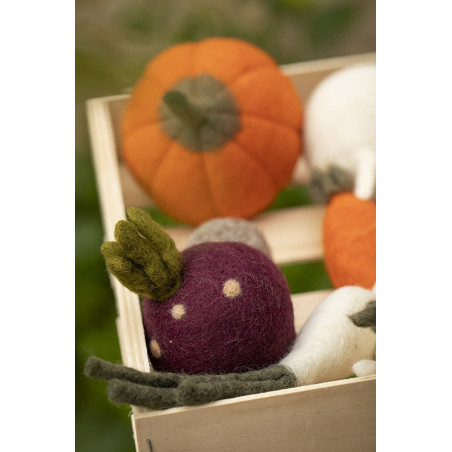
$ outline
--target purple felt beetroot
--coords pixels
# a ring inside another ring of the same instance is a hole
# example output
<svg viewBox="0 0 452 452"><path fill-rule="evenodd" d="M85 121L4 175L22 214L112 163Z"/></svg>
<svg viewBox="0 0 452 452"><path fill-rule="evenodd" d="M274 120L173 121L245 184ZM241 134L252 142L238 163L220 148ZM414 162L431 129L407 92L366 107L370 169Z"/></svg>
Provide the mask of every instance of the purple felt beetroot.
<svg viewBox="0 0 452 452"><path fill-rule="evenodd" d="M144 297L142 306L143 320L152 363L157 370L192 374L241 372L253 369L258 369L277 362L286 354L295 337L293 309L288 285L282 273L270 259L259 251L244 244L235 242L208 242L191 247L182 252L183 274L183 283L178 292L165 302L157 302Z"/></svg>

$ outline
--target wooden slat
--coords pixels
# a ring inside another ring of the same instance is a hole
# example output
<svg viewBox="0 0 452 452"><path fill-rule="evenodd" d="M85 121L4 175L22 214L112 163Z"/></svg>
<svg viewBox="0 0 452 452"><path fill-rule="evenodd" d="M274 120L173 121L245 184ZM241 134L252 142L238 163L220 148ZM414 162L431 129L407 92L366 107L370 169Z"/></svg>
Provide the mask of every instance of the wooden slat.
<svg viewBox="0 0 452 452"><path fill-rule="evenodd" d="M130 94L123 94L119 95L113 96L103 98L108 106L110 115L110 119L115 140L115 147L114 149L120 160L121 137L122 123L122 118L124 111L127 102L130 97Z"/></svg>
<svg viewBox="0 0 452 452"><path fill-rule="evenodd" d="M297 294L291 296L294 309L295 325L295 329L297 333L301 330L301 328L304 324L313 311L333 290L322 290L312 292Z"/></svg>
<svg viewBox="0 0 452 452"><path fill-rule="evenodd" d="M110 119L108 100L101 98L87 101L87 114L95 171L102 218L103 222L105 239L109 240L113 239L113 228L116 221L125 218L122 189L119 178L117 156L111 151L115 149L115 139L112 126Z"/></svg>
<svg viewBox="0 0 452 452"><path fill-rule="evenodd" d="M107 103L101 99L88 100L87 112L97 185L99 194L105 236L105 240L114 240L114 228L117 221L125 218L125 211L119 175L117 158L114 152L114 138ZM121 352L123 363L128 366L145 371L150 371L141 316L141 309L138 296L121 285L116 278L110 277L115 296L117 309Z"/></svg>
<svg viewBox="0 0 452 452"><path fill-rule="evenodd" d="M277 451L292 452L370 452L375 450L375 377L362 377L353 379L327 383L225 400L193 408L177 408L135 417L135 426L138 452L149 452L147 440L150 439L154 452L182 451L187 452L242 452L273 452Z"/></svg>
<svg viewBox="0 0 452 452"><path fill-rule="evenodd" d="M291 80L295 87L302 103L305 104L314 88L325 78L333 72L347 66L362 63L376 63L376 53L365 54L348 56L290 64L281 66L282 72L291 78Z"/></svg>
<svg viewBox="0 0 452 452"><path fill-rule="evenodd" d="M138 183L124 162L121 159L118 163L120 180L123 188L124 199L124 203L126 207L132 206L137 207L156 207L155 203L152 199L143 189ZM292 177L291 184L302 186L306 185L310 179L310 171L305 158L301 157L296 164Z"/></svg>
<svg viewBox="0 0 452 452"><path fill-rule="evenodd" d="M265 213L257 217L252 221L264 234L271 250L273 260L279 265L293 263L310 261L321 259L323 255L322 240L322 224L325 210L323 206L316 205L279 210ZM174 240L178 249L182 250L186 247L188 238L194 229L189 227L174 227L166 229Z"/></svg>
<svg viewBox="0 0 452 452"><path fill-rule="evenodd" d="M119 171L119 175L122 187L123 187L124 199L125 207L156 207L155 203L150 197L143 189L138 183L126 165L123 161L118 161Z"/></svg>
<svg viewBox="0 0 452 452"><path fill-rule="evenodd" d="M260 228L268 240L274 261L279 265L321 259L323 254L321 233L324 213L324 206L305 206L263 213L250 221ZM119 163L119 171L123 190L127 195L124 206L153 207L154 203L137 184L124 164ZM179 250L185 249L189 235L193 232L194 227L172 227L167 230L174 240Z"/></svg>

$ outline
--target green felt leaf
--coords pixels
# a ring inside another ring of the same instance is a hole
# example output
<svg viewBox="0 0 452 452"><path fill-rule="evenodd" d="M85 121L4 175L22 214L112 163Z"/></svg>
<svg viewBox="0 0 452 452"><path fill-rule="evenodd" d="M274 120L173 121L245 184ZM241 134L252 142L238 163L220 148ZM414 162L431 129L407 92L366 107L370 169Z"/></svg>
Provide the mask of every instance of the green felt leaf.
<svg viewBox="0 0 452 452"><path fill-rule="evenodd" d="M163 301L171 297L179 288L182 282L182 266L180 254L171 238L162 227L149 216L144 210L136 208L128 208L127 213L128 221L122 220L117 222L114 233L116 242L105 242L101 248L108 270L126 287L137 294L149 297L155 300Z"/></svg>

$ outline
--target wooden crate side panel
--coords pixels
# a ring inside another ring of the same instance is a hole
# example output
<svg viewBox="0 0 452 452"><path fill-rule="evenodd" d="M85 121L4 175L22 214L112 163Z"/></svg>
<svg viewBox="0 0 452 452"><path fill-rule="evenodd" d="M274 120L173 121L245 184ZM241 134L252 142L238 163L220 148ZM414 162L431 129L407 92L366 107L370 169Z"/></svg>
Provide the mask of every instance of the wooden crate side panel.
<svg viewBox="0 0 452 452"><path fill-rule="evenodd" d="M119 163L119 171L121 183L123 187L124 199L125 206L146 207L154 207L157 205L138 183L124 162L120 160ZM310 179L310 171L305 158L301 157L296 164L293 172L291 184L295 185L306 185Z"/></svg>
<svg viewBox="0 0 452 452"><path fill-rule="evenodd" d="M127 207L131 206L138 207L155 207L156 205L154 201L150 197L138 183L129 169L123 161L119 161L119 170L120 178L123 189L125 206Z"/></svg>
<svg viewBox="0 0 452 452"><path fill-rule="evenodd" d="M109 105L107 101L102 99L92 99L87 102L87 117L92 149L98 194L100 202L101 214L103 222L104 236L105 240L112 240L113 236L114 226L118 220L125 218L124 204L122 186L118 169L118 162L114 151L116 144L112 125L109 112Z"/></svg>
<svg viewBox="0 0 452 452"><path fill-rule="evenodd" d="M322 227L325 210L323 206L316 205L284 209L264 213L250 221L259 228L264 235L270 247L273 261L278 265L312 261L322 259L323 254L322 233ZM194 227L174 227L166 229L175 242L178 249L182 250L186 247L189 236L193 231Z"/></svg>
<svg viewBox="0 0 452 452"><path fill-rule="evenodd" d="M295 328L297 335L308 318L314 310L333 290L320 290L322 291L317 291L305 293L295 294L291 296L294 312L294 320Z"/></svg>
<svg viewBox="0 0 452 452"><path fill-rule="evenodd" d="M120 94L122 95L113 96L105 98L109 108L110 118L112 126L114 132L115 144L115 151L119 161L121 159L120 155L121 143L122 119L127 102L130 97L130 94Z"/></svg>
<svg viewBox="0 0 452 452"><path fill-rule="evenodd" d="M242 452L272 452L277 451L292 452L369 452L375 450L375 426L376 422L375 409L375 377L365 377L344 381L280 391L249 397L236 398L233 402L224 401L188 409L174 409L151 416L135 416L135 427L138 452L149 452L147 439L151 440L153 452L181 451L188 452Z"/></svg>
<svg viewBox="0 0 452 452"><path fill-rule="evenodd" d="M281 69L284 74L290 77L303 104L305 104L314 88L325 78L333 72L347 66L362 63L376 63L376 53L368 53L366 54L354 55L341 57L318 60L291 64L281 66Z"/></svg>
<svg viewBox="0 0 452 452"><path fill-rule="evenodd" d="M97 184L99 194L102 218L104 227L104 240L114 240L114 228L117 221L125 218L125 213L116 155L112 150L114 146L113 132L107 106L104 101L95 99L88 102L87 107L87 112ZM144 371L150 370L145 341L141 315L141 309L138 296L122 286L116 278L111 277L111 283L115 296L118 315L117 324L122 360L125 365Z"/></svg>

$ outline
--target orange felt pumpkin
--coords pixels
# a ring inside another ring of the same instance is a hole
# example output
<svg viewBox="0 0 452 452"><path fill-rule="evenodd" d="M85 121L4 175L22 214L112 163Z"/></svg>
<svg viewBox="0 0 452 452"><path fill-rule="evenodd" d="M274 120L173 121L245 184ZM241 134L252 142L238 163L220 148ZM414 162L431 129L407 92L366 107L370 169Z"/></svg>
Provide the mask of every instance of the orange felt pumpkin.
<svg viewBox="0 0 452 452"><path fill-rule="evenodd" d="M358 199L353 193L341 193L332 197L326 209L323 225L323 241L325 265L334 287L340 287L348 285L357 285L369 289L373 287L376 281L376 204L371 201Z"/></svg>
<svg viewBox="0 0 452 452"><path fill-rule="evenodd" d="M213 38L194 43L178 44L161 53L149 63L142 78L136 84L126 109L123 122L123 158L137 180L162 210L177 220L197 225L212 218L225 216L247 218L253 216L269 206L280 189L290 181L293 170L301 151L301 138L302 110L300 101L290 79L282 74L274 60L264 52L253 45L239 40L226 38Z"/></svg>

